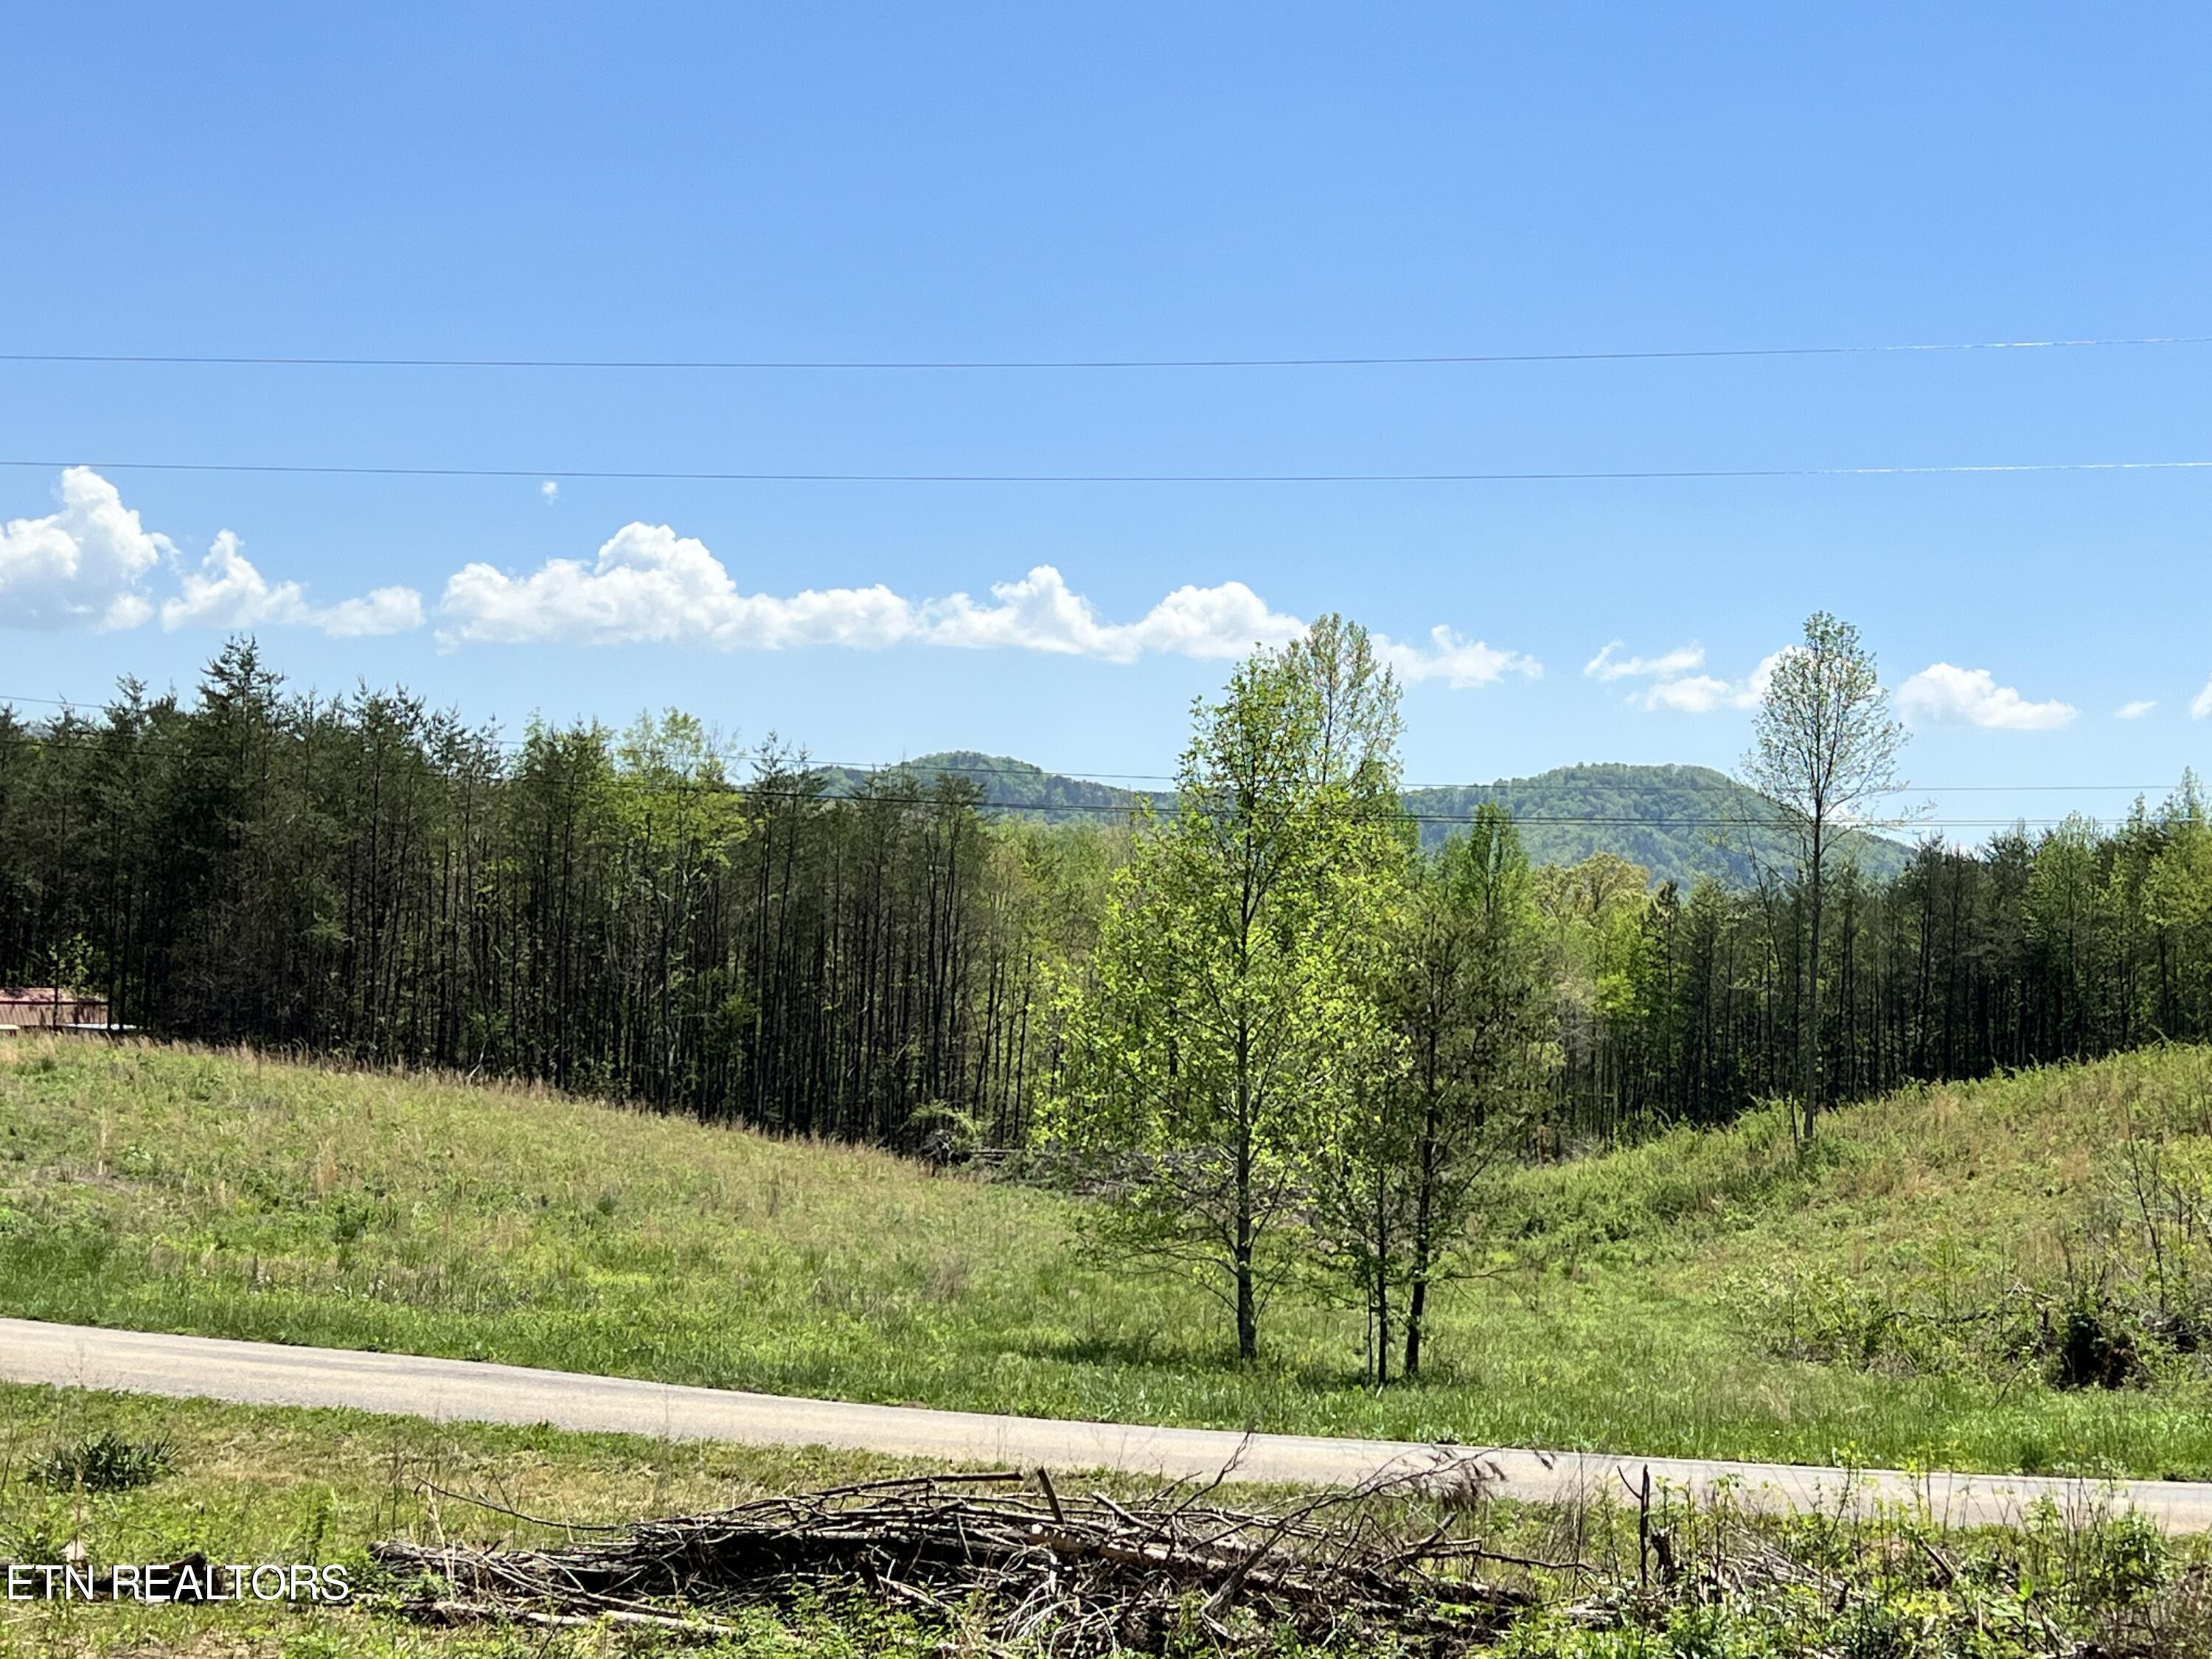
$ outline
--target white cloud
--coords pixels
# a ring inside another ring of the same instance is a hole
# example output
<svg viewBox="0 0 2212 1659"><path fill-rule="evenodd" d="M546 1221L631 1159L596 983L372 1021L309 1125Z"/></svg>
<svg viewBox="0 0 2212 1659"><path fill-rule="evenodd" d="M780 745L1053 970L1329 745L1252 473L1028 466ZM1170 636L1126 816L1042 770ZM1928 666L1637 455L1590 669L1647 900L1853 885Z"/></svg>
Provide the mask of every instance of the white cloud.
<svg viewBox="0 0 2212 1659"><path fill-rule="evenodd" d="M197 568L182 571L180 593L161 605L161 623L167 630L195 624L240 629L266 624L293 625L308 620L309 610L302 588L291 580L271 586L243 554L236 534L227 530L219 532Z"/></svg>
<svg viewBox="0 0 2212 1659"><path fill-rule="evenodd" d="M76 466L64 471L55 490L60 510L42 518L15 520L0 526L0 625L41 629L126 629L143 623L152 611L137 590L143 579L176 551L167 538L144 530L137 514L124 506L115 486L88 468Z"/></svg>
<svg viewBox="0 0 2212 1659"><path fill-rule="evenodd" d="M2124 720L2140 719L2154 710L2158 705L2156 700L2136 700L2125 703L2115 711L2114 718Z"/></svg>
<svg viewBox="0 0 2212 1659"><path fill-rule="evenodd" d="M181 572L179 593L160 605L160 617L165 631L193 625L244 630L265 626L308 625L341 637L391 634L420 627L425 618L420 594L410 588L390 586L326 608L311 605L301 584L289 580L271 584L243 553L237 535L226 529L218 533L197 568Z"/></svg>
<svg viewBox="0 0 2212 1659"><path fill-rule="evenodd" d="M1704 646L1692 642L1655 656L1622 656L1623 641L1608 641L1583 667L1583 674L1606 684L1627 678L1651 681L1642 691L1631 691L1626 700L1633 707L1695 714L1755 707L1765 694L1781 653L1770 653L1744 679L1734 680L1702 672L1707 658Z"/></svg>
<svg viewBox="0 0 2212 1659"><path fill-rule="evenodd" d="M1468 689L1492 684L1510 672L1528 678L1541 677L1541 664L1525 653L1493 647L1482 641L1464 640L1448 626L1438 625L1431 629L1431 645L1425 647L1380 637L1377 644L1380 653L1402 680L1412 683L1440 678L1453 690Z"/></svg>
<svg viewBox="0 0 2212 1659"><path fill-rule="evenodd" d="M441 642L661 643L775 650L823 644L874 649L904 643L963 649L1018 649L1124 662L1151 654L1226 659L1297 636L1306 626L1238 581L1174 589L1134 622L1109 622L1051 565L1037 565L1019 579L993 585L984 599L963 592L939 598L908 598L884 586L805 590L790 596L743 593L726 567L699 539L678 536L671 526L630 523L604 544L592 562L556 558L523 575L472 562L450 577L439 607ZM1425 645L1376 638L1377 649L1406 680L1440 680L1455 689L1491 684L1508 673L1540 674L1534 659L1436 628Z"/></svg>
<svg viewBox="0 0 2212 1659"><path fill-rule="evenodd" d="M884 647L911 635L916 623L910 605L887 588L809 590L789 599L741 594L723 564L698 539L678 537L671 528L632 522L603 544L593 564L556 558L526 576L510 576L488 563L471 562L448 579L440 606L443 642L662 643L781 648L813 643Z"/></svg>
<svg viewBox="0 0 2212 1659"><path fill-rule="evenodd" d="M1624 678L1653 678L1663 680L1674 680L1703 666L1706 655L1702 645L1688 644L1654 658L1614 656L1625 642L1616 639L1604 647L1583 668L1583 675L1607 683Z"/></svg>
<svg viewBox="0 0 2212 1659"><path fill-rule="evenodd" d="M137 512L124 506L116 486L90 469L80 466L64 470L56 488L61 510L43 519L15 520L0 526L0 627L129 629L159 617L165 629L198 625L234 629L289 625L313 626L336 635L392 633L422 624L422 596L405 587L388 587L328 607L314 606L296 581L270 582L243 554L238 536L228 530L220 531L196 567L189 567L170 538L145 530ZM150 578L173 572L177 591L160 601L148 591Z"/></svg>
<svg viewBox="0 0 2212 1659"><path fill-rule="evenodd" d="M2195 719L2204 719L2212 716L2212 679L2208 679L2207 684L2192 702L2191 707L2191 716Z"/></svg>
<svg viewBox="0 0 2212 1659"><path fill-rule="evenodd" d="M1585 675L1607 683L1626 678L1650 678L1653 683L1640 692L1631 691L1626 701L1644 708L1694 714L1754 708L1765 695L1777 665L1786 652L1778 651L1765 657L1740 681L1691 671L1703 666L1705 654L1702 646L1685 646L1656 658L1616 658L1620 641L1613 641L1584 665Z"/></svg>
<svg viewBox="0 0 2212 1659"><path fill-rule="evenodd" d="M1987 669L1968 670L1940 661L1911 677L1898 690L1898 706L1909 721L1929 724L1965 724L1989 729L2049 730L2074 720L2079 710L2062 701L2029 702L2014 688L1997 685Z"/></svg>
<svg viewBox="0 0 2212 1659"><path fill-rule="evenodd" d="M349 599L313 612L310 621L333 637L357 637L388 635L414 630L424 625L427 612L420 592L403 586L389 586L371 590L364 596Z"/></svg>
<svg viewBox="0 0 2212 1659"><path fill-rule="evenodd" d="M993 585L991 605L979 605L964 592L915 605L915 635L931 644L973 647L1013 647L1129 661L1142 654L1170 653L1206 659L1242 657L1259 643L1279 644L1304 630L1298 618L1274 611L1246 584L1232 580L1212 587L1183 586L1168 594L1136 623L1119 624L1101 622L1086 598L1070 590L1056 568L1041 564L1019 580Z"/></svg>
<svg viewBox="0 0 2212 1659"><path fill-rule="evenodd" d="M541 483L539 491L542 499L549 505L557 502L560 491L557 481L547 480Z"/></svg>
<svg viewBox="0 0 2212 1659"><path fill-rule="evenodd" d="M1742 688L1714 676L1697 675L1664 681L1650 688L1641 698L1646 709L1666 709L1691 714L1706 714L1720 708L1748 707Z"/></svg>

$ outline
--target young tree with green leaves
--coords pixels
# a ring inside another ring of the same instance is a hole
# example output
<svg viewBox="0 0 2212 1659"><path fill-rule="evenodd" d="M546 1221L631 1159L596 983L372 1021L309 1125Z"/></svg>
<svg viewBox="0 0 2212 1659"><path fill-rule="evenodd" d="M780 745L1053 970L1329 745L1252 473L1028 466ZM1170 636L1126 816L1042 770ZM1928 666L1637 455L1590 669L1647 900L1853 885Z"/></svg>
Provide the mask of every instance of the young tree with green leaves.
<svg viewBox="0 0 2212 1659"><path fill-rule="evenodd" d="M1827 866L1841 835L1874 821L1873 809L1899 788L1895 766L1906 734L1892 715L1872 653L1862 644L1856 627L1821 611L1807 618L1802 641L1779 654L1757 711L1753 745L1742 763L1742 781L1771 802L1799 849L1799 878L1808 911L1800 1073L1803 1135L1811 1139L1820 1102L1824 911Z"/></svg>
<svg viewBox="0 0 2212 1659"><path fill-rule="evenodd" d="M1419 1110L1403 1369L1408 1380L1419 1374L1431 1288L1456 1268L1487 1172L1519 1150L1542 1103L1558 1053L1556 995L1545 966L1541 924L1534 902L1529 868L1510 814L1485 805L1466 836L1449 843L1429 876L1406 985L1393 1012L1413 1050L1412 1096Z"/></svg>
<svg viewBox="0 0 2212 1659"><path fill-rule="evenodd" d="M1239 1357L1255 1358L1262 1304L1291 1263L1286 1244L1318 1169L1342 1133L1343 1115L1379 1028L1367 958L1403 848L1398 799L1398 687L1362 628L1328 616L1284 648L1258 651L1236 672L1221 702L1197 708L1195 737L1179 763L1175 811L1149 826L1112 882L1091 962L1066 1011L1066 1062L1047 1133L1112 1164L1103 1243L1121 1253L1190 1272L1233 1312Z"/></svg>
<svg viewBox="0 0 2212 1659"><path fill-rule="evenodd" d="M1370 1376L1387 1383L1393 1351L1402 1334L1404 1376L1419 1376L1432 1288L1458 1272L1486 1176L1520 1148L1545 1091L1555 1049L1556 1005L1528 866L1509 814L1486 802L1466 832L1409 866L1369 964L1383 1041L1372 1045L1355 1079L1349 1111L1316 1203L1334 1276L1359 1298L1367 1314Z"/></svg>

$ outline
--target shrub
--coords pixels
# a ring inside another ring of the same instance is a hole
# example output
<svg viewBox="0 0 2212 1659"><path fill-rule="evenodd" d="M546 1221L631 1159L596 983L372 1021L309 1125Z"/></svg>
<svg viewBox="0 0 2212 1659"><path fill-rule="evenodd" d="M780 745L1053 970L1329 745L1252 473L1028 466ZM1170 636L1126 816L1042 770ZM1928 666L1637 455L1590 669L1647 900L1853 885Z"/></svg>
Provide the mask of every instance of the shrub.
<svg viewBox="0 0 2212 1659"><path fill-rule="evenodd" d="M169 1472L174 1451L167 1439L136 1440L106 1431L53 1449L33 1471L37 1482L51 1490L111 1492L131 1490L154 1483Z"/></svg>

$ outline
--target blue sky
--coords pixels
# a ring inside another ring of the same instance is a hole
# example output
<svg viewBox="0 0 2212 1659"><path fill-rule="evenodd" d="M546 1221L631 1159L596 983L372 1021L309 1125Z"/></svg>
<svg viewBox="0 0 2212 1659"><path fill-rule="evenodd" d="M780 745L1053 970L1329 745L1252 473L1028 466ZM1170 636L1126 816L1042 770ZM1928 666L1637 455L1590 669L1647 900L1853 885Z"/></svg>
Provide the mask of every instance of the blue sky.
<svg viewBox="0 0 2212 1659"><path fill-rule="evenodd" d="M677 373L0 363L0 459L99 465L0 466L0 695L98 698L120 673L181 683L242 622L297 684L402 683L484 719L691 708L750 741L773 731L841 762L976 746L1079 772L1164 772L1242 639L1339 608L1395 641L1410 675L1407 767L1415 781L1481 779L1583 759L1734 761L1755 668L1818 606L1858 621L1916 725L1910 772L1949 817L2116 809L2125 798L2051 786L2158 784L2205 759L2212 719L2191 716L2212 674L2212 471L1450 484L843 484L560 481L552 470L1030 473L1598 471L2212 459L2212 345L1703 361L1239 370ZM0 33L9 72L0 352L589 358L1059 359L1523 353L2212 334L2212 15L2201 8L1152 7L10 7ZM517 468L511 480L133 471L130 460Z"/></svg>

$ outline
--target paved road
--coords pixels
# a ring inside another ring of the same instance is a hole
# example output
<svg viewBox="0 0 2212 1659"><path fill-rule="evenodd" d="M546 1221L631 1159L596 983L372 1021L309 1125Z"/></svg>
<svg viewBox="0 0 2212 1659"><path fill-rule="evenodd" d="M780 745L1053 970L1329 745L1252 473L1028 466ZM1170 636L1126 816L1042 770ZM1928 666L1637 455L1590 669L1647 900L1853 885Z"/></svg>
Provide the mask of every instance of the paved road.
<svg viewBox="0 0 2212 1659"><path fill-rule="evenodd" d="M2003 1521L2045 1496L2063 1506L2131 1505L2172 1531L2212 1531L2212 1483L2134 1481L2100 1486L2040 1477L1901 1474L1798 1466L1435 1446L1407 1443L1100 1424L793 1398L454 1360L143 1333L0 1319L0 1380L284 1406L346 1407L374 1413L768 1445L821 1445L969 1464L1121 1469L1176 1478L1212 1476L1235 1459L1240 1479L1310 1485L1352 1485L1386 1471L1436 1470L1440 1478L1475 1476L1503 1497L1548 1501L1594 1492L1617 1498L1648 1469L1655 1481L1705 1494L1725 1486L1763 1509L1832 1508L1847 1492L1858 1503L1925 1500L1934 1513L1960 1525Z"/></svg>

